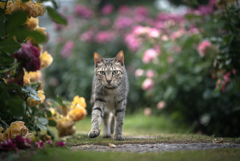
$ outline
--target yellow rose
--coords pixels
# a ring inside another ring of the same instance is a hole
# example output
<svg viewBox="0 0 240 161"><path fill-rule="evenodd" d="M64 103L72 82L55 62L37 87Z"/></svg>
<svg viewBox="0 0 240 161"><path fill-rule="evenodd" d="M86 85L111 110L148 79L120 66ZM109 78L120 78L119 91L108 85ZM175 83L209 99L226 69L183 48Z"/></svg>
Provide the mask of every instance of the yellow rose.
<svg viewBox="0 0 240 161"><path fill-rule="evenodd" d="M34 107L42 103L43 103L43 102L45 99L44 91L43 90L39 90L38 92L38 96L40 99L41 100L36 100L31 97L28 97L27 100L27 105L32 106L30 107Z"/></svg>
<svg viewBox="0 0 240 161"><path fill-rule="evenodd" d="M39 18L35 18L31 17L30 19L29 17L25 23L25 27L26 26L30 29L32 30L36 28L37 27L38 27L39 20L37 19Z"/></svg>
<svg viewBox="0 0 240 161"><path fill-rule="evenodd" d="M68 117L72 119L74 121L78 121L83 119L84 117L85 119L86 113L87 113L85 108L81 107L75 107L74 109L68 112Z"/></svg>
<svg viewBox="0 0 240 161"><path fill-rule="evenodd" d="M47 29L44 27L38 27L34 29L36 30L35 31L39 32L46 36L47 36L47 34L45 30Z"/></svg>
<svg viewBox="0 0 240 161"><path fill-rule="evenodd" d="M29 1L27 2L21 3L21 9L26 12L27 12L28 17L31 17L33 13L34 7L34 5L33 1Z"/></svg>
<svg viewBox="0 0 240 161"><path fill-rule="evenodd" d="M61 109L62 113L63 116L67 116L68 112L70 111L70 107L68 105L64 105L67 107L65 108L64 108L60 105L59 104L58 108Z"/></svg>
<svg viewBox="0 0 240 161"><path fill-rule="evenodd" d="M49 140L52 140L51 136L50 136L46 134L44 136L43 134L42 140L45 142Z"/></svg>
<svg viewBox="0 0 240 161"><path fill-rule="evenodd" d="M41 69L48 68L46 67L50 66L53 60L53 57L49 54L48 53L46 50L40 57L41 61Z"/></svg>
<svg viewBox="0 0 240 161"><path fill-rule="evenodd" d="M5 3L4 2L0 2L0 8L5 9Z"/></svg>
<svg viewBox="0 0 240 161"><path fill-rule="evenodd" d="M57 121L57 125L56 128L59 129L66 129L70 128L75 124L73 120L67 117L65 117L61 118L61 119Z"/></svg>
<svg viewBox="0 0 240 161"><path fill-rule="evenodd" d="M31 16L34 17L43 16L46 10L46 9L44 5L38 2L37 2L34 7L34 9Z"/></svg>
<svg viewBox="0 0 240 161"><path fill-rule="evenodd" d="M19 7L22 5L18 2L14 3L8 4L10 5L6 8L10 11L8 12L12 12L11 13L16 11L22 8Z"/></svg>
<svg viewBox="0 0 240 161"><path fill-rule="evenodd" d="M33 141L35 138L34 134L32 133L28 133L23 137L28 138Z"/></svg>
<svg viewBox="0 0 240 161"><path fill-rule="evenodd" d="M20 136L25 136L27 134L28 130L26 126L25 127L24 122L20 121L16 121L12 123L11 124L9 128L6 128L8 129L4 132L7 134L7 137L13 139L17 137L15 136L22 135Z"/></svg>
<svg viewBox="0 0 240 161"><path fill-rule="evenodd" d="M55 118L59 118L59 113L53 108L52 108L47 109L51 112L52 116L49 118L47 119L50 120L54 120Z"/></svg>
<svg viewBox="0 0 240 161"><path fill-rule="evenodd" d="M37 71L35 72L29 72L28 74L31 81L31 82L35 82L39 80L40 80L42 73L41 75L41 71Z"/></svg>
<svg viewBox="0 0 240 161"><path fill-rule="evenodd" d="M80 97L78 96L79 95L75 96L72 102L71 108L80 107L86 108L86 104L85 99L86 98Z"/></svg>
<svg viewBox="0 0 240 161"><path fill-rule="evenodd" d="M0 142L4 141L8 138L7 137L6 133L2 133L3 129L4 128L0 127Z"/></svg>
<svg viewBox="0 0 240 161"><path fill-rule="evenodd" d="M75 126L72 126L72 127L65 129L59 129L58 132L58 136L61 137L68 136L69 135L73 135L74 134L76 130Z"/></svg>

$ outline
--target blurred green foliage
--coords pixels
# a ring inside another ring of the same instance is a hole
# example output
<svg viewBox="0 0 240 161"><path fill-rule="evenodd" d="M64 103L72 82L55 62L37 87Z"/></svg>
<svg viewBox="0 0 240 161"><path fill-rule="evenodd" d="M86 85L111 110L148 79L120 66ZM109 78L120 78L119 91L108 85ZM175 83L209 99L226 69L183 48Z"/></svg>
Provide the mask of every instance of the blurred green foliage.
<svg viewBox="0 0 240 161"><path fill-rule="evenodd" d="M216 4L212 2L206 5L202 5L198 8L189 11L184 15L180 15L163 12L148 14L154 6L147 8L142 6L131 7L125 6L124 11L120 10L114 10L105 15L102 10L97 12L85 6L79 4L74 7L73 12L63 13L67 15L70 26L66 28L56 25L55 28L59 32L55 40L55 46L49 46L54 57L54 62L50 68L45 73L46 80L45 84L47 96L54 97L56 94L64 96L65 99L71 99L76 95L84 96L89 103L91 92L91 86L94 70L93 53L97 52L104 57L113 57L122 49L125 54L125 62L129 77L130 85L130 90L127 108L129 112L133 112L140 108L149 107L158 114L165 112L181 126L188 126L193 127L194 131L211 135L224 136L240 136L240 130L238 126L240 110L239 105L240 94L239 89L239 71L238 64L239 59L235 53L240 51L236 45L239 39L238 34L239 10L231 6L227 13L217 8ZM235 28L233 33L228 26L230 17L226 18L226 14L230 14L230 12L235 12L235 18L230 20ZM219 68L219 62L225 64L222 68ZM141 73L137 75L137 69L142 69ZM91 108L88 103L88 112L91 113ZM152 73L150 77L148 74L150 69ZM222 61L223 56L227 58ZM226 35L221 33L226 31ZM229 38L229 33L232 37Z"/></svg>

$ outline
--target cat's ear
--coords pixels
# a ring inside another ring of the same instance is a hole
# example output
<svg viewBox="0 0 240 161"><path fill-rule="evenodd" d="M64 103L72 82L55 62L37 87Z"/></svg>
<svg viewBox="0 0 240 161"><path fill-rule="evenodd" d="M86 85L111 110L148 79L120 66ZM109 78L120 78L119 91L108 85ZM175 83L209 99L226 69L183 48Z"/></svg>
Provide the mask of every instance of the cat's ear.
<svg viewBox="0 0 240 161"><path fill-rule="evenodd" d="M101 55L96 52L95 51L94 56L95 67L99 66L97 65L104 62L104 60L101 56Z"/></svg>
<svg viewBox="0 0 240 161"><path fill-rule="evenodd" d="M122 67L124 64L124 55L122 50L116 55L115 60L115 61L121 63Z"/></svg>

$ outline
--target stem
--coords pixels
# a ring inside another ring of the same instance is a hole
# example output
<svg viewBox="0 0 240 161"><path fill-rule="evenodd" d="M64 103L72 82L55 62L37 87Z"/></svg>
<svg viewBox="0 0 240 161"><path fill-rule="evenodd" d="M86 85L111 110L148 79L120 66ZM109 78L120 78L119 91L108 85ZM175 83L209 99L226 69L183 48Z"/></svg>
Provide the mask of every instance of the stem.
<svg viewBox="0 0 240 161"><path fill-rule="evenodd" d="M0 121L3 123L8 127L10 126L4 121L2 120Z"/></svg>
<svg viewBox="0 0 240 161"><path fill-rule="evenodd" d="M6 73L14 69L22 63L20 62L19 62L15 64L11 67L3 70L0 70L0 74Z"/></svg>

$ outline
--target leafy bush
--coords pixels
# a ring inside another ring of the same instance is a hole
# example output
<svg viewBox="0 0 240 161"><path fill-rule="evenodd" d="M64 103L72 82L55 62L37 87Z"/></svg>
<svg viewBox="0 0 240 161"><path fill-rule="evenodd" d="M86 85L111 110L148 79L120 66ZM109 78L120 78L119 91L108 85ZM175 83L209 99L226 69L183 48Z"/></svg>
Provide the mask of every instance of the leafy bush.
<svg viewBox="0 0 240 161"><path fill-rule="evenodd" d="M44 103L45 97L42 82L40 81L41 74L41 70L47 67L52 63L53 59L47 51L43 52L43 48L40 44L45 42L47 39L47 35L44 28L38 27L38 16L43 16L46 10L53 21L66 25L67 23L66 19L56 11L57 6L55 4L55 8L46 7L40 2L34 2L30 0L21 1L21 0L10 1L6 0L0 2L0 52L0 102L1 106L0 111L0 142L7 140L6 142L1 144L0 149L5 150L4 147L13 146L9 150L13 149L15 146L11 139L19 140L24 142L23 136L32 140L35 140L34 134L36 136L36 140L47 138L48 139L54 139L54 135L48 128L48 126L55 126L57 125L56 121L47 119L53 117L53 116ZM62 106L62 101L58 101L59 102ZM22 136L17 139L18 135Z"/></svg>
<svg viewBox="0 0 240 161"><path fill-rule="evenodd" d="M226 61L230 58L226 53L234 53L231 51L237 51L235 40L238 41L238 37L228 32L230 28L227 28L228 19L224 18L224 13L216 6L215 1L209 1L209 5L201 5L196 9L188 10L185 15L180 15L165 12L153 13L151 8L147 8L142 6L132 7L126 6L120 6L118 10L114 10L111 6L107 5L100 12L95 12L90 8L80 4L76 4L72 12L64 11L70 25L66 28L55 24L55 30L59 32L55 40L55 47L51 49L54 54L55 62L45 73L46 79L46 93L52 97L57 94L65 97L63 98L70 98L77 94L86 97L89 101L91 93L91 85L93 74L93 53L97 52L104 57L114 57L118 51L123 50L125 54L125 62L129 77L130 87L127 109L132 112L143 107L150 107L158 113L165 112L169 114L179 125L186 126L192 126L197 131L201 133L212 134L223 136L239 136L240 132L237 126L239 111L239 92L238 88L239 72L235 63L234 68L231 61ZM226 68L224 64L219 71L219 62L229 65L232 68ZM220 17L216 19L215 14L220 13ZM221 34L223 28L227 34ZM235 10L230 8L231 11L238 12L239 9ZM233 22L237 24L238 17ZM238 28L233 30L238 34ZM240 61L235 57L234 61ZM234 44L228 42L233 40ZM223 62L222 57L226 57ZM62 64L63 60L67 63Z"/></svg>

